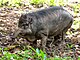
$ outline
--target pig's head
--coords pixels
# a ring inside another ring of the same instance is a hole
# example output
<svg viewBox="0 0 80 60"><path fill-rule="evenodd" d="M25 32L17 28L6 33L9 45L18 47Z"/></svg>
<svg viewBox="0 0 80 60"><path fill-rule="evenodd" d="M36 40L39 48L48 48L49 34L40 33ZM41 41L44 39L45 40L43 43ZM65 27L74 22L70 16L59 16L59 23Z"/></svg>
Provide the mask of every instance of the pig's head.
<svg viewBox="0 0 80 60"><path fill-rule="evenodd" d="M15 31L14 37L17 37L19 34L24 36L30 41L34 41L35 40L35 36L33 35L31 34L33 34L32 31L31 27L32 21L32 16L28 14L22 14L20 18L19 17L18 28L16 32Z"/></svg>
<svg viewBox="0 0 80 60"><path fill-rule="evenodd" d="M26 34L31 34L33 32L31 30L32 18L30 15L26 14L22 14L19 20L18 25L18 26L21 31L21 33Z"/></svg>

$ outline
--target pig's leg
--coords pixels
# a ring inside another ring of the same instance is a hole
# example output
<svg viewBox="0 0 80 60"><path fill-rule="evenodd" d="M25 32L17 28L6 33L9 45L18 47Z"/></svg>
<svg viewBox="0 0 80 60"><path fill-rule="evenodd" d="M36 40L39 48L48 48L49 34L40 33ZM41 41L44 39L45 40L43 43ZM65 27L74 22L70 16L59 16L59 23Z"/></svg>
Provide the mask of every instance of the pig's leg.
<svg viewBox="0 0 80 60"><path fill-rule="evenodd" d="M64 30L61 34L61 35L60 42L61 40L60 44L64 44L65 42L65 33Z"/></svg>
<svg viewBox="0 0 80 60"><path fill-rule="evenodd" d="M61 35L62 37L62 41L66 40L65 39L65 32L63 31Z"/></svg>
<svg viewBox="0 0 80 60"><path fill-rule="evenodd" d="M53 56L52 49L53 51L54 43L53 45L54 41L54 36L50 36L47 40L47 47L46 51L48 52L46 52L48 55L48 57Z"/></svg>
<svg viewBox="0 0 80 60"><path fill-rule="evenodd" d="M41 43L42 47L41 47L44 52L46 53L46 45L48 37L48 33L47 35L48 32L46 30L42 30L38 32L38 35L41 36Z"/></svg>
<svg viewBox="0 0 80 60"><path fill-rule="evenodd" d="M44 49L46 49L47 37L48 36L43 36L42 39L42 48L45 53L47 51Z"/></svg>
<svg viewBox="0 0 80 60"><path fill-rule="evenodd" d="M37 39L37 47L40 48L41 42L40 38L38 41Z"/></svg>
<svg viewBox="0 0 80 60"><path fill-rule="evenodd" d="M52 36L47 40L49 41L50 39L51 43L50 42L49 47L52 47L54 40L54 36Z"/></svg>

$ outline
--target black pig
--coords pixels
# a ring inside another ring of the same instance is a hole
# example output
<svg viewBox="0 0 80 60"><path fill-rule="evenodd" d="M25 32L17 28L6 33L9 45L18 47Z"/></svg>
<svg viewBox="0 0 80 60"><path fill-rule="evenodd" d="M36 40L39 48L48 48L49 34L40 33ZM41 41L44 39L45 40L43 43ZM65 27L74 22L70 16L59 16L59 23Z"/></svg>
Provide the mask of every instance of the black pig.
<svg viewBox="0 0 80 60"><path fill-rule="evenodd" d="M59 34L63 33L61 32L66 32L67 31L69 27L71 27L73 20L73 19L72 15L61 7L56 6L54 7L50 7L45 9L39 10L38 11L29 13L23 14L21 16L18 23L19 30L15 35L15 36L19 34L20 33L21 33L26 37L28 37L26 38L30 41L38 41L36 40L41 39L42 48L45 50L45 48L48 37L53 36L55 37L56 36Z"/></svg>

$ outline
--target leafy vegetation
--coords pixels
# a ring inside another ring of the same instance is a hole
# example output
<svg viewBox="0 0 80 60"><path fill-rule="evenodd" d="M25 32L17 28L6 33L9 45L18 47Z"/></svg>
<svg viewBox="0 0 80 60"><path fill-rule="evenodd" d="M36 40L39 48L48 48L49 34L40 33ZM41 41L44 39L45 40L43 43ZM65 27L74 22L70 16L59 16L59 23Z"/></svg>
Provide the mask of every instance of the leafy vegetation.
<svg viewBox="0 0 80 60"><path fill-rule="evenodd" d="M0 54L4 54L3 55L0 59L3 60L18 60L22 59L23 60L32 59L45 60L47 59L46 55L43 51L38 49L38 47L35 51L35 49L31 47L31 49L22 51L19 51L15 54L11 53L7 51L4 51L1 53ZM2 48L0 48L0 51L2 51Z"/></svg>
<svg viewBox="0 0 80 60"><path fill-rule="evenodd" d="M73 60L73 58L69 57L62 57L64 58L57 56L56 56L53 58L47 58L46 54L41 50L37 49L39 48L35 49L31 47L30 48L32 49L22 51L21 49L21 51L17 51L17 53L13 54L15 53L11 53L7 51L3 51L3 53L2 51L3 55L4 56L0 57L0 60L26 60L30 59L41 60ZM3 48L0 48L0 52L2 49ZM80 57L78 57L78 60L80 59ZM1 56L1 52L0 54Z"/></svg>
<svg viewBox="0 0 80 60"><path fill-rule="evenodd" d="M80 21L79 20L75 20L73 23L72 28L76 29L74 30L80 29Z"/></svg>
<svg viewBox="0 0 80 60"><path fill-rule="evenodd" d="M30 3L31 4L37 5L41 4L45 4L44 3L50 6L53 6L64 5L64 0L54 1L56 0L45 0L47 1L43 0L31 0Z"/></svg>
<svg viewBox="0 0 80 60"><path fill-rule="evenodd" d="M14 6L18 7L21 6L21 0L0 0L0 6Z"/></svg>
<svg viewBox="0 0 80 60"><path fill-rule="evenodd" d="M31 0L30 3L31 4L35 5L44 4L45 0Z"/></svg>
<svg viewBox="0 0 80 60"><path fill-rule="evenodd" d="M47 1L43 0L30 0L30 2L29 0L30 4L35 5L41 5L46 4L50 6L63 5L64 5L64 0L54 1L56 0L45 0ZM0 0L0 6L14 6L18 7L22 5L22 1L24 0ZM24 5L26 5L25 3Z"/></svg>

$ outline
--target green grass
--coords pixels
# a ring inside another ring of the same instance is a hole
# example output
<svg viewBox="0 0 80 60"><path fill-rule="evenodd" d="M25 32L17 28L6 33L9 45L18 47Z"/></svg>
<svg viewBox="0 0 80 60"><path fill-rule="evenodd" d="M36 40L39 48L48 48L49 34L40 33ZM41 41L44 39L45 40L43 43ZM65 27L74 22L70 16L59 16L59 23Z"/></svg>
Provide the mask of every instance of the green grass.
<svg viewBox="0 0 80 60"><path fill-rule="evenodd" d="M5 52L5 49L4 51L0 53L0 55L2 55L0 58L0 60L22 60L33 59L42 60L46 60L47 59L46 55L43 51L38 49L39 48L35 49L31 47L29 48L31 49L27 49L23 51L24 50L19 51L18 50L16 54L8 52L7 49ZM1 52L3 49L1 48L0 49Z"/></svg>
<svg viewBox="0 0 80 60"><path fill-rule="evenodd" d="M31 0L30 3L31 4L35 5L44 4L45 0Z"/></svg>
<svg viewBox="0 0 80 60"><path fill-rule="evenodd" d="M7 6L14 6L18 7L21 6L21 1L23 0L0 0L0 7Z"/></svg>
<svg viewBox="0 0 80 60"><path fill-rule="evenodd" d="M42 4L46 4L50 6L53 6L64 5L64 0L58 0L60 1L52 0L31 0L30 3L31 4L37 5Z"/></svg>
<svg viewBox="0 0 80 60"><path fill-rule="evenodd" d="M68 56L64 57L55 56L50 58L47 58L46 54L41 50L37 49L39 48L35 49L31 47L29 48L31 49L27 49L18 51L17 52L16 54L8 52L9 51L4 51L0 53L0 56L2 53L2 57L1 55L0 60L26 60L30 59L39 60L74 60L74 59ZM78 60L80 60L80 57L78 57ZM0 48L0 52L2 49L3 48Z"/></svg>

